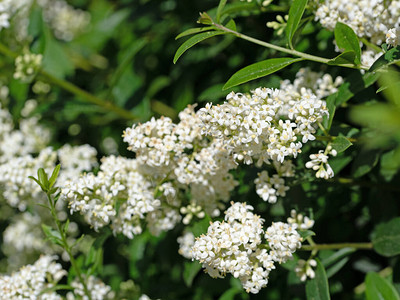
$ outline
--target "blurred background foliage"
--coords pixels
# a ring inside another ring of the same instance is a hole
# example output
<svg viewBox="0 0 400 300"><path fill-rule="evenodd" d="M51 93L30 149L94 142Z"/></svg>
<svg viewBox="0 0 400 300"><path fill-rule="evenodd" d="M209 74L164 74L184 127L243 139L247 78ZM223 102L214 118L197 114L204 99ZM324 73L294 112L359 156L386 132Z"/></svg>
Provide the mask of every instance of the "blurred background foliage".
<svg viewBox="0 0 400 300"><path fill-rule="evenodd" d="M121 138L122 131L133 123L164 115L176 120L179 112L189 104L224 101L227 92L222 92L222 87L232 74L247 65L268 58L279 57L280 53L238 40L231 36L221 36L207 40L189 51L174 66L173 61L174 53L182 42L174 40L176 36L187 28L195 27L199 12L215 9L218 4L215 0L193 0L189 1L169 0L73 0L68 3L91 13L91 24L84 33L71 42L63 42L56 39L44 22L40 9L33 6L30 18L29 31L32 36L30 51L44 54L44 71L57 78L64 79L93 94L133 113L135 120L127 120L107 109L91 103L53 84L49 93L32 93L32 86L12 79L13 59L2 57L0 63L2 67L1 79L9 84L11 96L10 108L16 121L26 99L35 98L40 102L37 111L42 114L43 120L53 131L53 145L57 147L66 144L90 144L98 149L100 159L103 155L116 154L131 156ZM298 170L301 179L290 191L286 199L273 206L260 201L254 190L252 179L259 170L255 168L237 169L235 175L240 181L240 185L233 195L232 200L250 202L268 223L288 215L292 207L312 214L317 221L314 230L317 234L316 241L321 243L340 242L368 242L375 225L400 215L398 170L400 165L399 86L392 83L393 79L383 78L379 83L390 87L377 94L378 85L373 85L356 93L351 100L337 108L331 131L343 132L348 127L348 137L365 139L368 143L358 143L333 159L331 165L340 176L328 182L317 181L303 170ZM186 261L178 254L177 238L181 233L183 226L155 238L146 232L130 241L121 237L106 239L104 246L103 280L128 299L134 299L143 292L155 299L305 299L304 285L293 274L280 265L280 272L272 272L268 286L257 295L248 295L243 291L239 282L230 276L216 280L203 273L196 262ZM400 271L398 258L385 258L371 251L359 251L334 263L328 276L333 299L364 299L362 281L368 271L379 271L389 264L394 267L393 281L400 287ZM233 13L239 32L279 45L285 45L284 38L265 26L267 22L276 21L276 16L288 11L289 1L274 1L269 8L262 8L255 2ZM297 50L329 58L334 57L333 34L315 23L308 22L297 42ZM258 86L277 87L282 79L292 79L301 66L354 79L354 71L305 61L285 69L275 74L237 87L234 91L247 91ZM206 230L209 220L195 221L193 231L200 233ZM10 48L17 53L22 52L21 45L15 44ZM328 257L333 251L321 251L321 257ZM302 150L306 153L311 152L312 148L307 144ZM297 257L304 257L300 251Z"/></svg>

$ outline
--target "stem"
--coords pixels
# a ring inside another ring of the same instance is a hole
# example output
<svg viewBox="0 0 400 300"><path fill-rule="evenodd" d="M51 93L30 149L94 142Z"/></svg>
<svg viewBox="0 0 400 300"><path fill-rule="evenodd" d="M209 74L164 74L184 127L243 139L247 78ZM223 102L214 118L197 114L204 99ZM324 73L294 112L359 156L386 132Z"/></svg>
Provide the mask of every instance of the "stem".
<svg viewBox="0 0 400 300"><path fill-rule="evenodd" d="M394 191L400 191L400 187L398 186L388 184L384 183L380 183L368 181L357 181L351 178L346 178L340 177L338 178L334 178L327 180L326 181L326 182L331 183L337 183L344 184L352 186L358 186L370 188L377 188Z"/></svg>
<svg viewBox="0 0 400 300"><path fill-rule="evenodd" d="M336 138L338 137L336 136L319 136L317 135L315 136L316 140L321 141L332 141ZM359 141L355 138L351 138L345 137L347 140L353 143Z"/></svg>
<svg viewBox="0 0 400 300"><path fill-rule="evenodd" d="M114 112L124 118L130 120L137 119L137 117L130 112L122 108L117 106L110 101L106 101L97 97L93 95L73 84L65 80L57 78L50 74L42 70L38 73L48 82L58 86L67 91L71 92L71 93L80 97L88 102L95 104L106 109L106 110L110 110Z"/></svg>
<svg viewBox="0 0 400 300"><path fill-rule="evenodd" d="M256 39L238 32L230 29L220 24L212 23L215 27L221 30L232 34L239 38L246 40L264 47L272 49L289 54L303 58L307 60L321 63L328 64L331 59L324 58L305 53L290 49L282 47L269 43ZM356 69L363 69L367 70L369 68L362 66L357 66L353 64L341 64L336 66L344 67Z"/></svg>
<svg viewBox="0 0 400 300"><path fill-rule="evenodd" d="M311 245L305 245L300 248L300 250L307 251L312 251L317 250L315 251L324 250L333 250L345 248L367 249L372 249L373 247L372 243L346 243L326 244L315 244Z"/></svg>
<svg viewBox="0 0 400 300"><path fill-rule="evenodd" d="M109 111L112 111L125 119L133 120L138 118L130 112L122 108L117 106L113 103L99 98L93 95L73 84L65 80L57 78L43 70L40 70L38 75L39 75L48 82L58 86L65 90L70 92L75 95L80 97L88 102L92 103L104 108ZM12 51L4 45L0 43L0 53L8 57L15 59L18 55Z"/></svg>
<svg viewBox="0 0 400 300"><path fill-rule="evenodd" d="M91 295L87 287L85 280L84 280L80 269L77 264L75 259L72 253L72 250L68 243L66 235L63 229L60 221L57 215L55 207L55 204L51 197L50 192L46 193L50 206L51 213L56 224L57 228L58 231L61 237L62 245L64 249L67 253L69 257L72 266L77 275L78 278L82 285L83 285L84 291L89 300L91 300Z"/></svg>

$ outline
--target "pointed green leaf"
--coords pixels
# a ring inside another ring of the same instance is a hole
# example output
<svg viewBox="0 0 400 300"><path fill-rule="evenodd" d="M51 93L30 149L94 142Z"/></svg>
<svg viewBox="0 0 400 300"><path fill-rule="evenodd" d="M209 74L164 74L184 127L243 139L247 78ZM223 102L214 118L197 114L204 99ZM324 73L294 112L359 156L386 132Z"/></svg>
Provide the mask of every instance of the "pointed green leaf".
<svg viewBox="0 0 400 300"><path fill-rule="evenodd" d="M356 251L356 249L354 248L343 248L333 253L333 254L326 258L322 259L321 263L322 263L325 268L328 267L336 262L341 259L347 256Z"/></svg>
<svg viewBox="0 0 400 300"><path fill-rule="evenodd" d="M290 58L284 57L286 58L275 58L262 61L248 66L240 70L233 75L224 86L223 89L224 90L228 89L246 82L266 76L286 67L291 64L300 61L304 59L300 58Z"/></svg>
<svg viewBox="0 0 400 300"><path fill-rule="evenodd" d="M330 267L326 270L326 274L327 278L330 278L343 268L345 264L349 261L349 258L347 257L345 257Z"/></svg>
<svg viewBox="0 0 400 300"><path fill-rule="evenodd" d="M49 187L49 183L47 175L43 168L39 168L38 173L38 179L41 187L43 191L47 192Z"/></svg>
<svg viewBox="0 0 400 300"><path fill-rule="evenodd" d="M61 167L60 163L59 165L57 165L53 171L51 176L49 180L49 188L52 188L55 183L59 173Z"/></svg>
<svg viewBox="0 0 400 300"><path fill-rule="evenodd" d="M182 54L195 45L201 42L202 41L207 39L218 35L227 34L226 32L218 31L211 31L213 32L208 32L200 33L192 37L186 41L180 46L176 52L173 61L174 65L175 64Z"/></svg>
<svg viewBox="0 0 400 300"><path fill-rule="evenodd" d="M315 277L307 282L306 285L306 292L307 300L329 300L330 298L328 282L325 270L323 266L320 261L316 258L317 264L317 266L315 272Z"/></svg>
<svg viewBox="0 0 400 300"><path fill-rule="evenodd" d="M372 72L377 70L383 67L393 63L400 59L400 45L387 51L374 62L368 71L368 72Z"/></svg>
<svg viewBox="0 0 400 300"><path fill-rule="evenodd" d="M191 287L194 279L195 277L201 269L202 267L200 263L196 262L185 262L184 267L183 275L183 279L186 285L186 286Z"/></svg>
<svg viewBox="0 0 400 300"><path fill-rule="evenodd" d="M58 245L63 246L63 244L61 238L61 237L58 231L53 230L51 227L44 224L42 224L42 228L48 240L49 240L53 243Z"/></svg>
<svg viewBox="0 0 400 300"><path fill-rule="evenodd" d="M389 257L394 256L400 254L400 217L397 217L388 222L379 225L375 228L372 240L373 246L375 251L381 255Z"/></svg>
<svg viewBox="0 0 400 300"><path fill-rule="evenodd" d="M358 38L354 32L348 25L338 22L337 21L334 31L335 39L338 47L342 49L346 52L350 51L354 51L355 53L354 63L358 66L361 62L361 50Z"/></svg>
<svg viewBox="0 0 400 300"><path fill-rule="evenodd" d="M310 230L300 230L298 231L303 240L304 240L308 237L317 235L314 233L316 232L314 232Z"/></svg>
<svg viewBox="0 0 400 300"><path fill-rule="evenodd" d="M227 0L220 0L217 10L216 18L216 22L219 23L220 21L221 15L224 8L226 4Z"/></svg>
<svg viewBox="0 0 400 300"><path fill-rule="evenodd" d="M356 55L355 51L347 51L343 53L342 53L336 57L328 61L328 64L331 65L335 65L350 64L354 64L355 62Z"/></svg>
<svg viewBox="0 0 400 300"><path fill-rule="evenodd" d="M290 8L289 13L289 17L287 22L286 31L286 35L290 48L293 48L292 41L293 37L295 33L298 28L299 24L304 12L305 8L307 4L307 0L294 0Z"/></svg>
<svg viewBox="0 0 400 300"><path fill-rule="evenodd" d="M339 153L344 151L352 145L352 144L346 137L342 136L339 136L335 138L331 144L332 147Z"/></svg>
<svg viewBox="0 0 400 300"><path fill-rule="evenodd" d="M205 27L193 28L188 29L181 33L177 36L175 37L175 41L176 40L183 37L190 35L207 31L213 30L216 28L213 26L209 26Z"/></svg>
<svg viewBox="0 0 400 300"><path fill-rule="evenodd" d="M366 286L366 300L400 300L400 297L394 286L390 282L383 278L379 276L379 274L372 272L367 274L365 282Z"/></svg>

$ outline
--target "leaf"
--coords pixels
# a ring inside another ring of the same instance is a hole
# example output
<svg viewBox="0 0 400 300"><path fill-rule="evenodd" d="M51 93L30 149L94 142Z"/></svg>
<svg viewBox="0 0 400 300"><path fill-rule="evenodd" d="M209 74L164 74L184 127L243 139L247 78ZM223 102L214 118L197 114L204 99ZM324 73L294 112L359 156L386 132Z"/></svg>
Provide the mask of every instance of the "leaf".
<svg viewBox="0 0 400 300"><path fill-rule="evenodd" d="M375 251L381 255L389 257L394 256L400 254L400 217L398 217L393 219L386 223L380 224L375 228L372 240L373 247Z"/></svg>
<svg viewBox="0 0 400 300"><path fill-rule="evenodd" d="M345 257L326 270L327 279L328 278L330 278L338 272L349 260L349 258L347 257Z"/></svg>
<svg viewBox="0 0 400 300"><path fill-rule="evenodd" d="M289 13L289 17L287 22L286 31L286 35L290 48L293 48L292 41L294 35L299 25L301 19L303 15L305 8L307 4L307 0L294 0L290 8Z"/></svg>
<svg viewBox="0 0 400 300"><path fill-rule="evenodd" d="M43 168L39 168L38 171L38 180L40 185L42 189L42 190L47 192L49 188L49 183L47 175Z"/></svg>
<svg viewBox="0 0 400 300"><path fill-rule="evenodd" d="M61 166L62 165L58 164L53 171L51 176L49 180L49 188L52 188L56 181L60 170Z"/></svg>
<svg viewBox="0 0 400 300"><path fill-rule="evenodd" d="M202 267L200 263L196 262L185 262L184 267L183 275L183 279L187 287L191 287L194 279L195 277L201 269Z"/></svg>
<svg viewBox="0 0 400 300"><path fill-rule="evenodd" d="M400 296L393 285L385 279L381 277L376 272L371 272L367 274L365 282L366 286L366 300L399 300Z"/></svg>
<svg viewBox="0 0 400 300"><path fill-rule="evenodd" d="M338 47L342 49L346 52L350 51L354 51L355 55L354 62L351 62L357 65L361 64L361 49L359 43L358 37L357 36L354 32L348 25L338 22L337 21L334 31L335 39Z"/></svg>
<svg viewBox="0 0 400 300"><path fill-rule="evenodd" d="M400 59L400 45L387 51L374 62L368 71L369 72L373 72L383 67L393 63L397 60Z"/></svg>
<svg viewBox="0 0 400 300"><path fill-rule="evenodd" d="M356 249L354 248L344 248L335 252L331 255L328 257L321 260L322 265L326 268L333 264L339 260L347 256L356 251Z"/></svg>
<svg viewBox="0 0 400 300"><path fill-rule="evenodd" d="M310 230L299 230L298 232L304 241L307 237L313 236L317 235L315 234L316 233Z"/></svg>
<svg viewBox="0 0 400 300"><path fill-rule="evenodd" d="M249 81L260 78L273 73L279 70L284 68L293 63L303 60L302 58L290 58L286 57L284 58L275 58L262 61L248 66L238 71L234 74L231 77L224 86L222 90L225 90Z"/></svg>
<svg viewBox="0 0 400 300"><path fill-rule="evenodd" d="M213 32L208 32L200 33L192 37L186 41L180 46L176 52L173 61L174 65L175 64L182 54L195 45L206 39L219 35L227 34L226 32L218 31L211 31Z"/></svg>
<svg viewBox="0 0 400 300"><path fill-rule="evenodd" d="M328 300L330 299L328 282L325 270L323 266L320 261L316 258L317 264L317 266L315 272L315 277L307 282L306 285L306 295L308 300Z"/></svg>
<svg viewBox="0 0 400 300"><path fill-rule="evenodd" d="M232 287L224 292L218 299L219 300L234 300L236 295L242 292L241 291L241 290L235 287Z"/></svg>
<svg viewBox="0 0 400 300"><path fill-rule="evenodd" d="M360 177L366 174L372 170L375 167L379 160L380 155L380 151L372 150L362 150L359 155L357 155L353 163L352 168L352 174L354 178Z"/></svg>
<svg viewBox="0 0 400 300"><path fill-rule="evenodd" d="M339 136L335 138L331 144L331 146L338 152L336 153L340 153L344 151L352 145L352 144L347 138L342 136Z"/></svg>
<svg viewBox="0 0 400 300"><path fill-rule="evenodd" d="M328 61L328 65L335 65L350 64L354 64L355 58L356 58L356 54L355 51L347 51L342 53L336 57Z"/></svg>
<svg viewBox="0 0 400 300"><path fill-rule="evenodd" d="M62 242L60 234L56 231L51 228L51 227L44 224L42 224L42 228L48 240L49 240L53 243L58 245L63 246L63 242Z"/></svg>
<svg viewBox="0 0 400 300"><path fill-rule="evenodd" d="M214 30L216 28L213 26L208 26L206 27L192 28L188 29L181 33L177 36L175 37L175 41L176 40L183 37L194 34L199 33L206 31Z"/></svg>
<svg viewBox="0 0 400 300"><path fill-rule="evenodd" d="M216 18L216 22L219 23L220 21L221 15L224 7L225 7L227 0L220 0L217 10Z"/></svg>

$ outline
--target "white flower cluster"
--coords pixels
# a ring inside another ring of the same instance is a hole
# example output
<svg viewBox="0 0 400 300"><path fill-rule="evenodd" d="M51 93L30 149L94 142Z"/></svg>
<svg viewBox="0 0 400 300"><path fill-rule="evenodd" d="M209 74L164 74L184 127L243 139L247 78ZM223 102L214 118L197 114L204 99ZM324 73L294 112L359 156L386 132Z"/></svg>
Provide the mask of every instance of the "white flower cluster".
<svg viewBox="0 0 400 300"><path fill-rule="evenodd" d="M244 203L232 203L232 205L225 213L225 221L221 222L217 221L210 224L206 235L202 235L196 239L195 243L192 249L192 255L193 259L198 260L212 277L224 277L226 273L231 273L235 278L239 278L243 286L247 292L258 293L260 289L266 286L268 282L268 277L271 270L275 269L274 262L281 263L292 257L292 253L301 246L301 238L296 230L296 226L280 223L274 223L264 232L262 224L265 221L258 216L252 213L253 207ZM268 242L268 244L263 244L263 234Z"/></svg>
<svg viewBox="0 0 400 300"><path fill-rule="evenodd" d="M193 233L191 232L185 232L182 236L178 237L177 241L179 245L179 248L178 253L184 257L190 259L192 258L192 248L195 242L195 237Z"/></svg>
<svg viewBox="0 0 400 300"><path fill-rule="evenodd" d="M6 162L7 162L16 157L37 153L47 145L50 139L50 130L46 128L39 123L40 117L38 116L29 116L34 107L36 107L36 101L31 99L27 101L21 112L23 114L24 118L20 120L18 129L13 128L18 124L14 124L12 117L8 110L2 107L0 102L0 164Z"/></svg>
<svg viewBox="0 0 400 300"><path fill-rule="evenodd" d="M41 67L42 61L43 56L40 54L29 53L25 53L25 54L18 56L15 60L15 67L14 78L28 83L32 81Z"/></svg>
<svg viewBox="0 0 400 300"><path fill-rule="evenodd" d="M392 46L395 47L399 44L400 34L400 28L391 28L386 34L386 42L387 44Z"/></svg>
<svg viewBox="0 0 400 300"><path fill-rule="evenodd" d="M246 164L251 164L254 160L259 167L264 162L268 164L270 160L282 163L288 155L295 157L301 152L302 144L314 139L315 127L316 123L322 121L323 116L328 114L325 101L316 96L308 85L307 75L316 73L312 73L307 70L303 70L299 73L294 85L287 81L282 82L280 89L257 88L249 94L231 93L226 97L228 101L220 105L207 104L205 108L200 109L200 117L204 124L202 133L212 136L223 143L228 150L232 153L235 160L242 161ZM335 83L329 75L316 79L313 86L318 94L323 97L336 90L331 89L341 83L339 78Z"/></svg>
<svg viewBox="0 0 400 300"><path fill-rule="evenodd" d="M90 293L91 299L96 300L115 299L115 294L111 291L111 287L107 285L98 278L94 276L89 276L86 280L87 289L88 289ZM88 300L89 298L85 293L84 288L81 282L77 278L70 284L74 289L73 293L71 292L67 293L66 300L72 300L77 299Z"/></svg>
<svg viewBox="0 0 400 300"><path fill-rule="evenodd" d="M302 259L299 259L295 268L296 275L300 278L300 280L304 282L305 281L307 280L307 277L311 279L315 277L315 272L313 268L317 266L317 264L316 260L312 259L310 259L306 261Z"/></svg>
<svg viewBox="0 0 400 300"><path fill-rule="evenodd" d="M399 16L400 12L400 1L396 0L389 1L383 0L326 0L322 2L320 0L315 15L315 19L319 21L323 27L333 30L337 22L341 22L346 24L352 28L358 36L368 38L373 44L380 44L385 41L385 34L392 28L400 28L400 22Z"/></svg>
<svg viewBox="0 0 400 300"><path fill-rule="evenodd" d="M181 122L175 124L168 118L153 119L146 123L127 128L124 134L124 139L129 145L129 149L136 152L136 159L129 159L112 156L103 159L98 175L91 173L84 174L78 178L67 181L62 190L62 194L69 202L71 212L80 212L96 230L108 224L112 225L114 233L122 233L130 238L142 231L142 220L145 220L151 232L157 234L163 231L172 229L182 218L180 213L186 215L183 222L187 225L194 216L201 218L207 213L213 215L218 215L220 206L219 200L227 201L231 190L236 186L236 182L228 171L237 165L229 158L226 150L217 142L210 141L200 135L200 121L193 107L189 107L179 114ZM184 204L184 193L190 190L191 198L190 204Z"/></svg>
<svg viewBox="0 0 400 300"><path fill-rule="evenodd" d="M311 160L305 164L306 168L311 168L315 171L317 171L316 173L316 177L319 178L328 179L334 177L334 173L332 168L331 167L328 162L329 156L329 155L336 156L338 152L334 149L329 144L325 150L321 150L316 154L312 154L309 156Z"/></svg>
<svg viewBox="0 0 400 300"><path fill-rule="evenodd" d="M90 22L90 13L74 8L65 1L63 0L39 0L38 2L43 9L44 19L50 26L53 30L56 37L61 40L70 41L74 39L74 37L83 32L88 26Z"/></svg>
<svg viewBox="0 0 400 300"><path fill-rule="evenodd" d="M267 171L263 171L260 173L258 173L258 177L255 179L256 189L257 194L265 201L267 201L272 204L276 203L278 195L283 197L286 195L286 191L290 188L287 186L285 186L285 180L277 174L275 174L271 177L269 176Z"/></svg>
<svg viewBox="0 0 400 300"><path fill-rule="evenodd" d="M61 265L55 262L56 256L42 256L32 265L23 266L19 271L14 273L10 276L6 275L0 276L0 300L21 299L42 299L55 300L62 299L62 297L51 290L46 292L44 290L54 287L61 278L68 273L62 269Z"/></svg>
<svg viewBox="0 0 400 300"><path fill-rule="evenodd" d="M313 220L308 217L303 215L304 214L298 214L295 209L291 210L291 217L288 218L287 221L290 224L297 224L299 229L302 230L307 230L313 227L314 223L315 223L314 220Z"/></svg>

